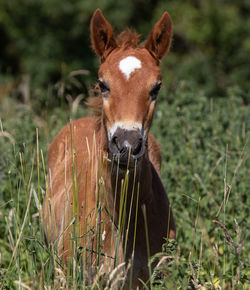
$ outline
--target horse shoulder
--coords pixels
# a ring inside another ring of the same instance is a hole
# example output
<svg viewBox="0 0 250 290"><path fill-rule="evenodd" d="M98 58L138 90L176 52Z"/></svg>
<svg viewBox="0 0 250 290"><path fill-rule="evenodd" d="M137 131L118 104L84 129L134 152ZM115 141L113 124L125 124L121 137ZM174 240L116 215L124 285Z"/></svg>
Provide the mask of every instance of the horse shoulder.
<svg viewBox="0 0 250 290"><path fill-rule="evenodd" d="M53 167L57 167L57 163L61 162L65 157L65 150L71 150L72 145L71 141L75 141L74 142L73 146L76 146L76 150L84 139L90 139L91 135L95 130L96 125L97 121L95 118L81 118L71 122L62 129L56 136L49 147L48 154L48 164L49 168ZM87 148L82 148L85 149Z"/></svg>
<svg viewBox="0 0 250 290"><path fill-rule="evenodd" d="M69 202L71 198L72 184L72 166L73 154L75 157L75 151L77 158L77 174L81 174L81 169L87 162L85 157L88 155L88 147L92 148L93 135L96 129L96 119L92 118L82 118L71 122L60 131L54 139L51 144L48 151L48 181L46 194L43 206L43 219L45 224L49 224L49 228L51 228L51 214L49 211L49 203L50 201L54 217L57 234L61 231L62 217L63 217L67 220L65 207L69 206ZM49 236L48 239L53 241L53 237ZM89 139L89 146L87 145L88 141Z"/></svg>

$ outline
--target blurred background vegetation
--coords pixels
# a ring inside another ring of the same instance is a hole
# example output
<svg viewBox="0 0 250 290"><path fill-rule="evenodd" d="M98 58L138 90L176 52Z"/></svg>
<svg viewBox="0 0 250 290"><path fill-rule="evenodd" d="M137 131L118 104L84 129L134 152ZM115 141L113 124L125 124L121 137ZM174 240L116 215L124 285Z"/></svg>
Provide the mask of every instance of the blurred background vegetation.
<svg viewBox="0 0 250 290"><path fill-rule="evenodd" d="M0 202L0 287L2 278L5 286L13 289L13 281L21 278L29 284L30 277L37 277L43 259L36 239L41 240L40 222L32 215L38 211L33 201L30 208L29 222L25 228L15 263L9 262L18 238L18 234L26 208L30 188L32 184L37 193L45 191L46 158L49 142L70 119L87 115L84 103L97 78L98 60L91 48L89 23L95 9L100 8L105 16L112 24L117 34L127 27L133 28L142 35L142 40L146 38L155 22L159 19L164 11L170 12L174 25L174 34L171 52L161 63L164 85L159 96L152 130L160 144L163 156L162 179L171 201L177 225L178 255L178 267L172 269L173 284L167 289L175 289L176 285L186 287L189 282L186 274L198 270L201 285L210 280L212 290L217 288L247 289L246 283L249 272L249 244L247 236L247 223L249 226L249 207L246 202L250 192L249 177L250 70L250 0L126 0L73 0L69 1L55 0L0 0ZM236 256L227 245L223 231L211 222L214 218L222 221L240 250ZM188 261L190 257L204 268L190 267ZM36 142L36 127L39 133L39 149ZM45 161L45 169L42 163L43 156ZM240 232L234 219L239 223Z"/></svg>
<svg viewBox="0 0 250 290"><path fill-rule="evenodd" d="M121 32L125 27L131 27L137 30L145 39L153 25L166 9L172 17L174 25L174 38L171 52L162 65L168 84L174 88L180 79L190 80L195 86L202 88L208 96L225 96L228 86L236 86L240 87L244 96L249 92L250 66L250 2L246 0L231 1L219 0L189 0L185 1L177 0L130 0L126 1L120 0L91 1L83 0L60 1L56 0L0 0L0 68L1 96L6 92L5 87L11 89L24 81L29 81L33 95L39 104L50 102L58 104L55 100L47 100L45 92L49 86L53 86L58 82L68 82L71 94L87 93L89 85L95 80L98 63L97 59L91 49L89 30L89 22L94 10L99 7L107 18L114 26L117 33ZM79 76L81 84L72 82L69 77L70 72L80 69L89 70L89 75Z"/></svg>

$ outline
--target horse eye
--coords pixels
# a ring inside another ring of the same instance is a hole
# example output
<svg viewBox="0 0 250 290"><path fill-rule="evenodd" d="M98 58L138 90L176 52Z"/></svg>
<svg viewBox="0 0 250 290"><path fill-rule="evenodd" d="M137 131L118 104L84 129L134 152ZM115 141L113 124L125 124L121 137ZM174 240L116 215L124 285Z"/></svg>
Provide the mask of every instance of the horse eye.
<svg viewBox="0 0 250 290"><path fill-rule="evenodd" d="M154 85L153 86L153 87L150 92L151 100L154 100L152 101L156 100L156 99L161 88L162 83L160 82L159 82Z"/></svg>
<svg viewBox="0 0 250 290"><path fill-rule="evenodd" d="M101 91L101 93L105 93L110 92L110 89L107 83L103 82L105 81L98 80L97 82L98 82L99 87Z"/></svg>

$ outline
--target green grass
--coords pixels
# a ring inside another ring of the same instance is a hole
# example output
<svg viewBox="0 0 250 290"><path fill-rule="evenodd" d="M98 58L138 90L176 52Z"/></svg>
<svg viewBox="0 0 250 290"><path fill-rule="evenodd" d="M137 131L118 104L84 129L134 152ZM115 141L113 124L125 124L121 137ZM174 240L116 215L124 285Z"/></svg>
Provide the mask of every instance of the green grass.
<svg viewBox="0 0 250 290"><path fill-rule="evenodd" d="M250 113L249 96L243 96L240 89L233 87L228 89L227 96L223 98L209 98L191 84L183 81L169 91L163 89L158 100L152 130L160 145L163 159L162 170L162 179L173 209L177 230L177 241L168 241L164 246L162 252L150 260L158 259L158 266L152 273L150 284L156 289L218 289L249 289L249 253L250 249L249 238L249 205L246 200L250 192L249 177L249 135ZM97 265L98 270L89 286L86 275L80 271L84 268L76 258L66 274L61 271L54 248L45 245L41 224L41 204L45 193L46 161L48 146L52 139L70 119L87 115L84 106L68 106L64 102L60 108L50 107L38 108L36 101L24 103L9 95L1 97L0 104L1 124L0 141L0 289L21 289L38 288L38 282L42 274L46 285L54 288L59 280L71 289L79 287L84 288L102 289L102 272L101 265ZM107 279L113 279L109 285L122 279L119 266Z"/></svg>

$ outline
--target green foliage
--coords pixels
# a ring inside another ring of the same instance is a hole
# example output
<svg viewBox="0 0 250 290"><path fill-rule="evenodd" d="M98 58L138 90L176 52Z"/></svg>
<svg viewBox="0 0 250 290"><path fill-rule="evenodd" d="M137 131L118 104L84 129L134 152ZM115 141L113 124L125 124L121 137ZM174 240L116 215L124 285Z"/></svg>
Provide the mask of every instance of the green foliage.
<svg viewBox="0 0 250 290"><path fill-rule="evenodd" d="M170 56L169 62L172 64L171 69L174 69L176 79L187 79L193 81L195 80L196 84L206 90L206 95L212 96L219 95L226 95L227 85L238 85L245 91L249 91L249 58L246 57L249 53L249 33L250 23L249 19L250 7L248 1L239 1L234 3L225 1L213 1L175 1L171 1L167 8L170 12L174 21L175 34L173 43L174 59ZM181 57L181 64L176 70L175 66L178 61L176 57Z"/></svg>
<svg viewBox="0 0 250 290"><path fill-rule="evenodd" d="M152 261L162 261L152 274L151 281L155 289L171 289L203 286L207 289L215 289L220 286L224 289L247 289L248 259L249 245L248 240L249 208L247 204L247 196L250 190L248 177L249 159L249 105L245 104L239 88L228 89L227 98L208 99L203 92L198 90L184 80L174 91L163 89L158 99L152 130L160 144L163 158L162 173L162 180L170 198L177 226L177 244L170 241L163 247L163 252L158 254ZM86 277L77 274L66 277L53 269L60 270L53 248L47 248L43 238L39 207L45 188L46 159L43 166L43 158L46 154L49 142L72 115L72 106L63 105L69 110L45 108L49 113L44 113L44 117L37 115L32 103L27 106L15 101L6 100L0 104L4 132L9 134L0 137L1 146L0 221L1 267L1 282L6 287L14 288L18 280L27 285L31 285L31 280L39 282L42 268L46 285L52 285L61 279L68 285L87 285ZM78 106L75 117L86 114L86 110ZM39 128L39 150L37 150L37 137L35 128ZM103 278L101 274L96 281L100 286ZM72 260L72 272L76 269ZM39 165L37 161L37 153L39 157ZM21 238L19 244L18 239L21 233Z"/></svg>
<svg viewBox="0 0 250 290"><path fill-rule="evenodd" d="M204 274L199 283L211 282L214 275L221 281L225 279L226 286L228 281L225 275L236 276L236 269L242 269L241 275L238 279L244 283L246 279L246 272L247 264L242 262L243 248L242 240L247 241L249 236L243 229L248 228L249 218L249 207L247 203L247 197L250 189L248 177L249 159L249 106L244 105L244 99L240 96L242 92L239 88L228 89L227 98L207 99L202 92L194 89L186 82L181 82L174 92L169 90L162 93L157 107L152 130L160 144L164 162L162 170L163 181L171 201L176 222L179 247L180 267L174 270L172 275L177 275L175 279L169 282L177 281L174 288L182 285L181 273L185 268L185 273L189 272L189 278L194 279L190 262L198 263L199 267L195 271L200 271ZM223 222L235 242L241 249L239 254L233 253L229 245L225 246L225 234L213 220L219 220ZM218 247L219 255L215 256L214 247ZM237 227L237 222L242 230L241 235ZM166 284L171 288L171 284Z"/></svg>

